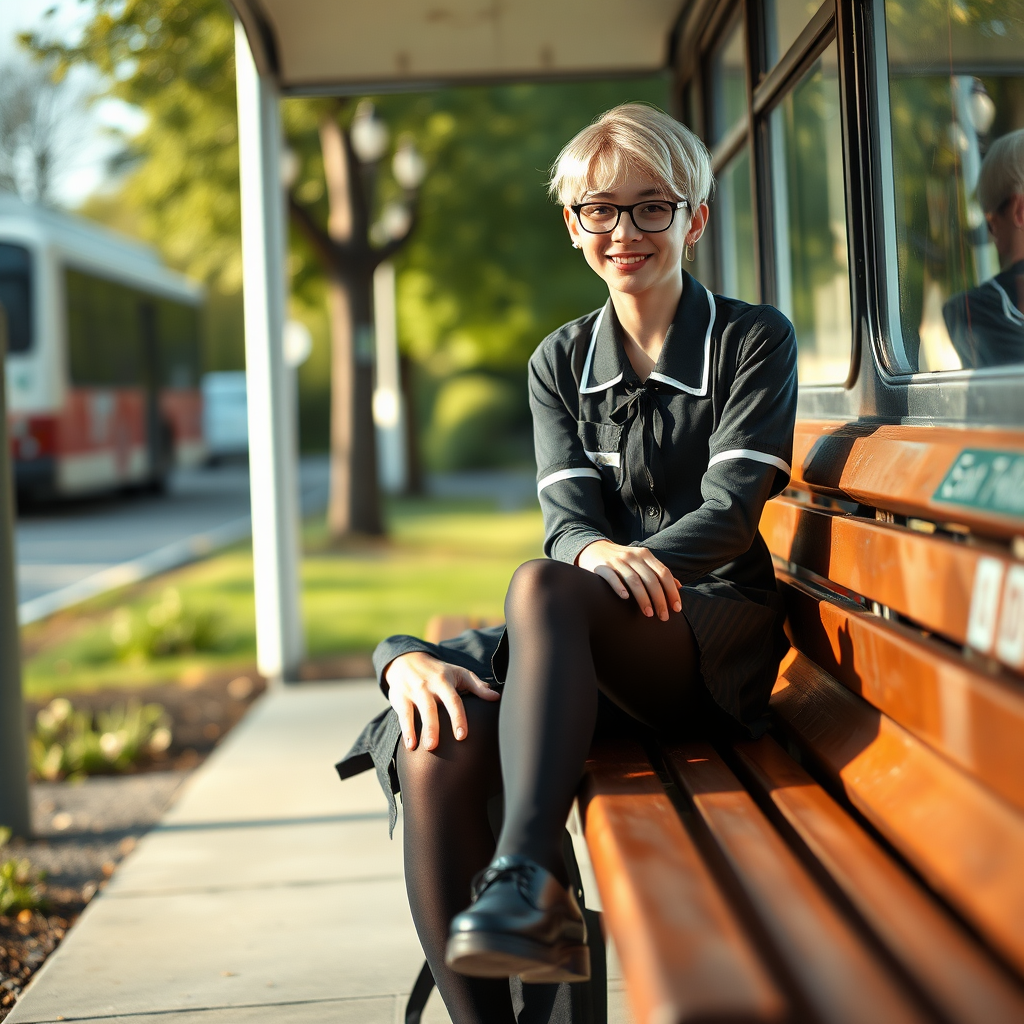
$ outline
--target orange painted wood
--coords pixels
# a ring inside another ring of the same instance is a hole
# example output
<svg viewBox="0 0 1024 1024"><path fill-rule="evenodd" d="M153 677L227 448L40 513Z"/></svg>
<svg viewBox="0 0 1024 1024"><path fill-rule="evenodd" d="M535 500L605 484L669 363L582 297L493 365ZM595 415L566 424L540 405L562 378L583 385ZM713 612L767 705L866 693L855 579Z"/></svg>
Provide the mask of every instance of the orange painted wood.
<svg viewBox="0 0 1024 1024"><path fill-rule="evenodd" d="M954 761L1024 811L1024 688L998 679L976 669L948 646L922 639L917 632L854 607L825 600L787 573L777 573L787 609L790 634L795 646L845 686Z"/></svg>
<svg viewBox="0 0 1024 1024"><path fill-rule="evenodd" d="M737 743L735 748L755 789L767 796L877 936L953 1024L1018 1024L1024 1020L1024 990L998 967L973 938L968 935L818 784L769 737L764 737L758 741Z"/></svg>
<svg viewBox="0 0 1024 1024"><path fill-rule="evenodd" d="M435 615L429 619L425 630L424 639L430 643L439 643L445 640L454 638L466 630L472 628L484 628L489 626L501 624L502 620L467 616L463 615Z"/></svg>
<svg viewBox="0 0 1024 1024"><path fill-rule="evenodd" d="M596 746L587 765L579 800L585 835L598 884L606 923L616 943L635 1019L638 1024L694 1024L698 1022L762 1022L786 1019L786 1002L758 958L696 848L642 749L632 741Z"/></svg>
<svg viewBox="0 0 1024 1024"><path fill-rule="evenodd" d="M847 921L839 914L710 743L685 743L664 748L668 767L678 785L687 795L732 872L815 1019L825 1024L893 1024L926 1019L884 966L869 951Z"/></svg>
<svg viewBox="0 0 1024 1024"><path fill-rule="evenodd" d="M961 451L974 448L1024 453L1024 432L890 424L845 423L804 420L796 422L792 484L893 512L944 522L964 524L986 534L1005 538L1021 532L1024 525L1022 518L933 501L932 496Z"/></svg>
<svg viewBox="0 0 1024 1024"><path fill-rule="evenodd" d="M934 890L958 910L1020 972L1024 967L1024 817L905 729L849 691L795 649L784 659L771 701L772 710L785 727L843 789L854 806L905 856Z"/></svg>
<svg viewBox="0 0 1024 1024"><path fill-rule="evenodd" d="M924 628L960 644L966 643L973 584L978 561L983 557L995 558L1007 568L1013 560L995 549L985 550L900 527L814 508L783 498L767 502L759 526L772 554L830 580L855 593L892 608Z"/></svg>

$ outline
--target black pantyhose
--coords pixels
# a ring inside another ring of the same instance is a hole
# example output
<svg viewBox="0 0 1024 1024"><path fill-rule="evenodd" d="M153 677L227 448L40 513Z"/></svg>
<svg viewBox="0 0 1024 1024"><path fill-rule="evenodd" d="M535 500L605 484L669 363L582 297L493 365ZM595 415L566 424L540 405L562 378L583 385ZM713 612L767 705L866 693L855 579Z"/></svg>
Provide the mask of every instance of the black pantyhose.
<svg viewBox="0 0 1024 1024"><path fill-rule="evenodd" d="M500 705L467 695L464 699L469 734L463 741L455 741L446 716L441 712L440 742L434 751L405 749L400 742L396 760L402 795L405 876L409 901L417 933L441 996L454 1024L515 1024L508 980L471 978L452 972L444 962L450 920L469 903L471 880L493 857L495 838L488 819L488 801L502 791L498 755L498 721Z"/></svg>
<svg viewBox="0 0 1024 1024"><path fill-rule="evenodd" d="M693 705L699 683L697 644L683 612L669 612L669 622L644 616L635 600L622 600L598 575L554 560L535 560L518 567L504 601L510 648L509 668L501 703L499 743L505 794L505 819L495 855L520 854L530 857L567 883L561 852L561 835L595 730L599 690L632 717L655 729L682 724Z"/></svg>
<svg viewBox="0 0 1024 1024"><path fill-rule="evenodd" d="M442 713L441 741L434 751L398 749L397 766L402 792L406 883L416 930L453 1024L515 1024L507 979L476 979L458 975L443 965L450 919L469 904L471 878L497 854L524 854L567 882L561 846L562 833L597 722L599 690L635 718L654 728L686 720L699 682L696 641L683 613L670 612L669 623L643 616L634 600L621 600L600 576L548 559L523 564L513 576L505 603L510 649L509 668L501 702L491 703L465 696L468 738L457 743ZM488 818L488 801L500 793L504 779L505 817L497 848Z"/></svg>

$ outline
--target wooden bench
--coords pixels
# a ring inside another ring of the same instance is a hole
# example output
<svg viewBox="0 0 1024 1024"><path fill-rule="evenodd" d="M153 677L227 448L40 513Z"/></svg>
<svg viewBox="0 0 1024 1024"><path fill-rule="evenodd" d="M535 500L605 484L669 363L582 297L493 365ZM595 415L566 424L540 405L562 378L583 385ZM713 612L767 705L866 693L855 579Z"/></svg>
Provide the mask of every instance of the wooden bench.
<svg viewBox="0 0 1024 1024"><path fill-rule="evenodd" d="M593 749L577 802L609 934L615 942L637 1024L796 1021L877 1024L918 1021L983 1024L1024 1022L1024 580L1023 519L937 499L951 468L965 448L1024 453L1021 435L891 426L872 429L801 422L797 432L793 488L766 507L760 528L775 559L793 647L784 660L772 698L773 732L756 742L658 744L631 739ZM469 624L449 619L441 636Z"/></svg>

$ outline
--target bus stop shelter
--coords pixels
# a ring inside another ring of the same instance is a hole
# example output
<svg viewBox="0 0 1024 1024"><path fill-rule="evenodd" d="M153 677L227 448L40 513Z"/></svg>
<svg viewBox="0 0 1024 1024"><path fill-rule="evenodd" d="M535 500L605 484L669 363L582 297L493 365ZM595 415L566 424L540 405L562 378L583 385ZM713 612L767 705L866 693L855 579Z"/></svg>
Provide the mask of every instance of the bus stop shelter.
<svg viewBox="0 0 1024 1024"><path fill-rule="evenodd" d="M314 0L230 0L236 15L236 64L240 156L245 339L247 372L253 553L258 665L265 677L282 682L297 678L304 653L299 580L299 513L295 435L282 342L286 315L286 230L279 103L282 96L345 95L418 90L461 84L599 79L645 75L671 68L684 17L699 5L683 0L525 0L381 0L375 4ZM0 821L23 833L29 830L21 704L11 481L5 414L0 406Z"/></svg>
<svg viewBox="0 0 1024 1024"><path fill-rule="evenodd" d="M681 0L640 0L629 4L608 0L449 0L440 4L418 0L388 0L375 4L338 3L331 0L231 0L237 15L236 42L252 511L259 670L272 679L294 679L303 655L298 573L298 536L295 452L287 449L293 431L283 428L288 409L282 349L286 286L284 268L286 237L278 107L281 96L337 95L422 90L445 85L603 78L649 74L673 66L675 42L687 4Z"/></svg>

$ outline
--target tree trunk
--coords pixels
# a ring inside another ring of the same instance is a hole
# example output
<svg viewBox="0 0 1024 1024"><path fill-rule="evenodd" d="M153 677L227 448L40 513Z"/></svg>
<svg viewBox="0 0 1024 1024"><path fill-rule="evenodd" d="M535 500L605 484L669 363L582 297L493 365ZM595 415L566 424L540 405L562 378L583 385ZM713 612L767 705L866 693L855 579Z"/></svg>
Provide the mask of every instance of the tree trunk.
<svg viewBox="0 0 1024 1024"><path fill-rule="evenodd" d="M332 539L338 540L350 533L377 535L384 533L377 480L375 434L372 407L373 383L373 333L370 312L372 308L372 277L358 272L350 276L332 275L328 287L332 345L331 428L331 460L328 526Z"/></svg>

